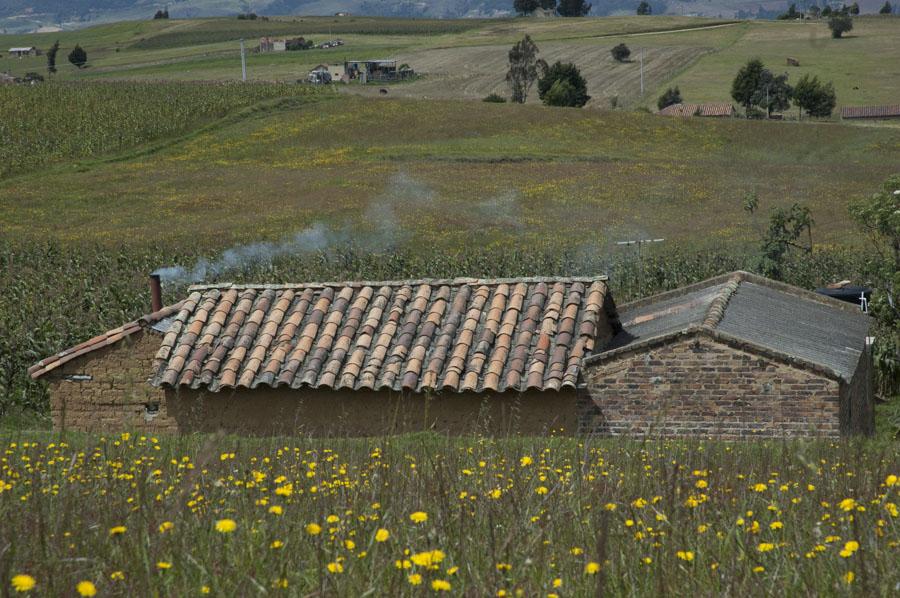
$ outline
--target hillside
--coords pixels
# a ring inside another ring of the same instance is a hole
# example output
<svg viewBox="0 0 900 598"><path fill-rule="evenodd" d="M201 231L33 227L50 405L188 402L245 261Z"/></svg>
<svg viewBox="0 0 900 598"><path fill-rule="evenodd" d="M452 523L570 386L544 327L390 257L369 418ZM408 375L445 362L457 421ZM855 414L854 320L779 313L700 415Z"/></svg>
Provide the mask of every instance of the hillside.
<svg viewBox="0 0 900 598"><path fill-rule="evenodd" d="M391 94L414 98L479 99L492 92L506 93L505 73L508 48L527 33L538 43L543 59L575 62L586 76L593 106L609 108L614 100L619 107L654 106L658 94L669 85L678 84L686 101L727 101L734 73L750 58L759 55L774 72L786 71L794 82L807 73L835 83L839 106L878 103L897 103L900 96L900 46L894 42L900 32L900 19L879 17L856 18L853 32L843 40L831 40L825 22L739 22L668 16L569 19L421 20L366 18L289 18L258 21L215 19L126 22L61 33L0 36L0 48L30 44L45 49L59 38L61 45L57 79L234 80L240 77L239 38L247 38L249 79L263 81L304 79L308 70L320 63L333 64L347 60L391 57L413 66L422 77L413 82L391 87ZM318 42L341 37L345 44L339 48L263 54L253 52L260 35L303 36ZM18 58L0 57L0 70L20 76L29 71L45 72L45 57ZM88 68L77 70L64 57L77 42L88 51ZM616 43L625 43L633 49L632 62L616 63L608 52ZM640 50L644 50L644 97L640 95ZM378 93L378 89L347 86L339 89L356 93ZM786 57L799 59L800 67L785 67Z"/></svg>

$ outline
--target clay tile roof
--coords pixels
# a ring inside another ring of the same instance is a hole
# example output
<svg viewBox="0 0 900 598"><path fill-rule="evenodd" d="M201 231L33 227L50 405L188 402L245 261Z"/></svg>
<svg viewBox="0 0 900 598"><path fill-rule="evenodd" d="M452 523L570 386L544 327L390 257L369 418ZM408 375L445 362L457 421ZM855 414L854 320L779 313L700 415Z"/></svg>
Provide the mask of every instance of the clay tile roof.
<svg viewBox="0 0 900 598"><path fill-rule="evenodd" d="M732 104L725 102L720 103L679 103L668 106L659 111L658 114L668 116L690 117L694 116L707 117L729 117L734 115L734 108Z"/></svg>
<svg viewBox="0 0 900 598"><path fill-rule="evenodd" d="M555 390L576 385L583 358L594 350L600 322L608 321L614 332L619 330L617 315L603 276L591 278L530 278L495 280L462 279L376 282L316 283L289 285L221 285L193 287L180 309L173 315L155 360L154 386L202 388L214 392L229 388L271 387L427 391L456 391Z"/></svg>
<svg viewBox="0 0 900 598"><path fill-rule="evenodd" d="M30 367L28 372L32 379L36 379L44 375L66 363L78 357L116 343L146 327L151 327L163 321L179 311L184 303L183 301L143 316L138 319L106 332L42 360Z"/></svg>
<svg viewBox="0 0 900 598"><path fill-rule="evenodd" d="M841 117L845 119L862 118L887 118L900 117L900 104L891 105L843 107L841 110Z"/></svg>

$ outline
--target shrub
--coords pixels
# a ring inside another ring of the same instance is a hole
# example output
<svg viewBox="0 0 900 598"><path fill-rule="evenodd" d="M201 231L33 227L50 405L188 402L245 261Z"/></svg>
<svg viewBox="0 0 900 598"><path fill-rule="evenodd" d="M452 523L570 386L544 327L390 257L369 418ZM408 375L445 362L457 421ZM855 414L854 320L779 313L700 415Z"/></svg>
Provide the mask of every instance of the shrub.
<svg viewBox="0 0 900 598"><path fill-rule="evenodd" d="M496 93L492 93L481 100L489 103L506 103L506 98Z"/></svg>
<svg viewBox="0 0 900 598"><path fill-rule="evenodd" d="M85 50L78 45L76 45L74 49L69 53L68 58L71 64L75 66L80 69L84 67L87 61L87 54Z"/></svg>
<svg viewBox="0 0 900 598"><path fill-rule="evenodd" d="M614 59L619 62L624 62L630 57L631 51L625 43L621 43L611 48L611 54Z"/></svg>
<svg viewBox="0 0 900 598"><path fill-rule="evenodd" d="M646 0L642 0L637 7L636 12L637 15L644 16L652 14L652 8L650 4Z"/></svg>
<svg viewBox="0 0 900 598"><path fill-rule="evenodd" d="M658 109L661 110L668 106L680 103L683 101L680 93L680 89L677 87L667 89L658 99L657 104Z"/></svg>
<svg viewBox="0 0 900 598"><path fill-rule="evenodd" d="M840 39L844 33L851 31L853 28L853 20L849 15L843 14L834 14L829 18L828 25L834 39Z"/></svg>
<svg viewBox="0 0 900 598"><path fill-rule="evenodd" d="M590 99L587 90L586 82L575 65L571 63L564 63L557 61L545 71L544 75L538 80L538 86L539 96L546 105L576 107L583 107Z"/></svg>

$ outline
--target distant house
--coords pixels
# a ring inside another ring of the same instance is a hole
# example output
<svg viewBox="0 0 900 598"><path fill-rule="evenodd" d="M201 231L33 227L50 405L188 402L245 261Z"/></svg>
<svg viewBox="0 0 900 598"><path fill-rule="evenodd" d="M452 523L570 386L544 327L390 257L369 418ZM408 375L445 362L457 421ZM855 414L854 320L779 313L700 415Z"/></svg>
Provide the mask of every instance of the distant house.
<svg viewBox="0 0 900 598"><path fill-rule="evenodd" d="M333 77L329 70L328 65L320 64L311 70L308 75L307 80L309 83L316 84L323 84L332 83Z"/></svg>
<svg viewBox="0 0 900 598"><path fill-rule="evenodd" d="M841 115L842 119L877 119L900 118L900 103L893 105L863 106L852 106L841 108Z"/></svg>
<svg viewBox="0 0 900 598"><path fill-rule="evenodd" d="M9 49L9 54L14 57L21 58L28 56L35 56L39 55L39 50L35 47L31 46L29 47L14 47Z"/></svg>
<svg viewBox="0 0 900 598"><path fill-rule="evenodd" d="M668 106L659 111L658 114L666 116L691 117L695 116L702 117L733 117L735 112L734 105L727 103L679 103Z"/></svg>
<svg viewBox="0 0 900 598"><path fill-rule="evenodd" d="M344 62L344 67L347 80L358 80L363 83L374 81L393 81L406 79L415 75L414 71L404 65L398 67L396 60L390 59L385 60L349 61Z"/></svg>
<svg viewBox="0 0 900 598"><path fill-rule="evenodd" d="M286 40L282 39L275 39L268 37L261 37L259 45L259 52L263 53L272 52L281 52L286 51Z"/></svg>

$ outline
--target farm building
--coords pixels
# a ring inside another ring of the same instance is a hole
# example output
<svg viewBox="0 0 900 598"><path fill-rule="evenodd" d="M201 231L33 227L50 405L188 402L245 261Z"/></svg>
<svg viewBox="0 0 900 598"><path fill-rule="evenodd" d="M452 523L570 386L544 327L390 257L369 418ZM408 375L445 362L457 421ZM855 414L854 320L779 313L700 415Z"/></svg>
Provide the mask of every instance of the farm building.
<svg viewBox="0 0 900 598"><path fill-rule="evenodd" d="M28 56L37 56L40 54L38 49L35 47L14 47L9 49L8 53L13 57L22 58Z"/></svg>
<svg viewBox="0 0 900 598"><path fill-rule="evenodd" d="M900 118L900 104L894 105L868 106L844 107L841 110L841 119L877 119Z"/></svg>
<svg viewBox="0 0 900 598"><path fill-rule="evenodd" d="M704 117L733 117L735 113L734 105L727 103L679 103L668 106L659 111L658 114L666 116L693 117L693 116Z"/></svg>
<svg viewBox="0 0 900 598"><path fill-rule="evenodd" d="M184 301L153 313L34 365L30 375L48 380L54 426L59 429L129 428L172 432L217 431L252 434L373 435L427 429L450 433L541 434L552 430L609 435L634 433L699 434L730 438L862 432L871 431L866 344L868 318L850 305L741 272L627 306L624 329L604 277L570 278L473 279L256 285L194 286Z"/></svg>
<svg viewBox="0 0 900 598"><path fill-rule="evenodd" d="M599 353L584 360L586 392L599 409L589 431L604 434L706 435L724 438L793 435L826 435L873 432L873 416L870 381L869 320L860 307L740 271L621 307L622 331Z"/></svg>
<svg viewBox="0 0 900 598"><path fill-rule="evenodd" d="M261 37L259 43L259 52L263 53L274 52L281 52L286 51L286 40L282 39L275 39L268 37Z"/></svg>
<svg viewBox="0 0 900 598"><path fill-rule="evenodd" d="M367 61L347 61L343 64L347 80L358 80L362 83L372 82L376 81L381 82L401 80L414 76L413 70L404 65L398 67L397 60L369 60Z"/></svg>

